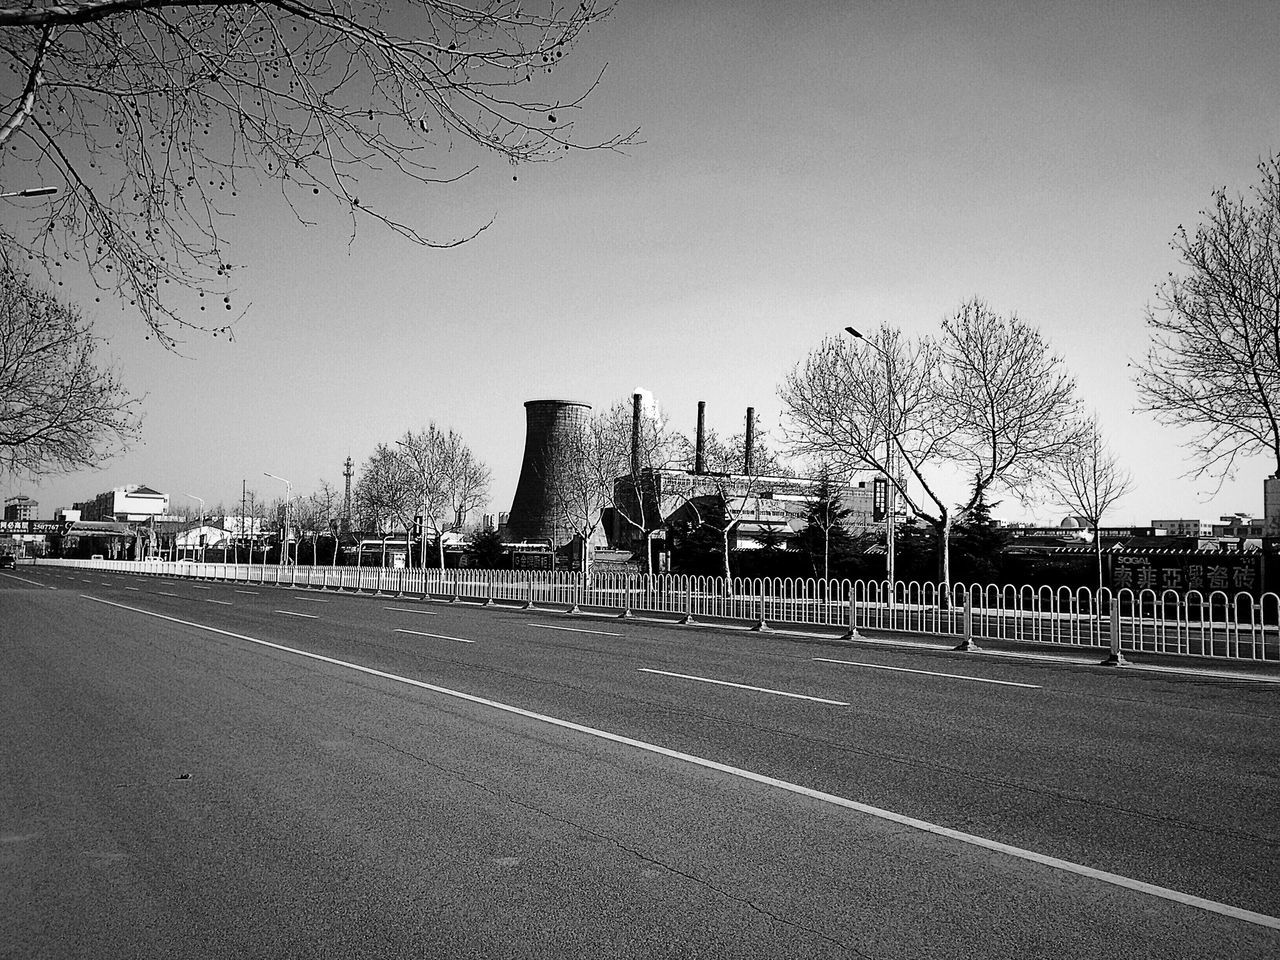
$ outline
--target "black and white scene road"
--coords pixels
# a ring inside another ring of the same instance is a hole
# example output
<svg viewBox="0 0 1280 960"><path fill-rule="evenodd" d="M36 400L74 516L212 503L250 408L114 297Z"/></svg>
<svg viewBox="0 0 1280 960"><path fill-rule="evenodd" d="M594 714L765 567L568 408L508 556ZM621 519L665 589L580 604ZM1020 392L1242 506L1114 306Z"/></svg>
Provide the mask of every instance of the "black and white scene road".
<svg viewBox="0 0 1280 960"><path fill-rule="evenodd" d="M1274 682L1185 672L1100 668L1078 658L977 657L930 644L847 643L820 632L798 635L524 609L34 566L0 574L3 740L0 954L17 957L1274 957L1280 948L1280 863L1273 805L1280 727Z"/></svg>
<svg viewBox="0 0 1280 960"><path fill-rule="evenodd" d="M0 0L0 960L1129 960L1280 960L1280 0Z"/></svg>

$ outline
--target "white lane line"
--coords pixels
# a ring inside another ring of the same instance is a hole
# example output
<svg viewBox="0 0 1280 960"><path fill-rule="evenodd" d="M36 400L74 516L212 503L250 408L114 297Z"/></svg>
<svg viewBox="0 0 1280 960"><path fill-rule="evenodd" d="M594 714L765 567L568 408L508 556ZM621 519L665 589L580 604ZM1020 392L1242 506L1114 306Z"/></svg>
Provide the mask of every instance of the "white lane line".
<svg viewBox="0 0 1280 960"><path fill-rule="evenodd" d="M646 668L639 668L639 672L654 674L737 688L774 695L806 700L833 705L848 706L848 702L833 700L759 687L702 677Z"/></svg>
<svg viewBox="0 0 1280 960"><path fill-rule="evenodd" d="M38 581L33 580L18 576L15 574L4 574L5 578L10 578L21 582L52 590L59 589L54 586L45 584ZM66 577L66 579L72 579L74 578Z"/></svg>
<svg viewBox="0 0 1280 960"><path fill-rule="evenodd" d="M92 581L88 579L82 578L81 577L81 582L88 583L92 583Z"/></svg>
<svg viewBox="0 0 1280 960"><path fill-rule="evenodd" d="M227 601L210 598L206 598L205 602L224 605L233 605L232 601Z"/></svg>
<svg viewBox="0 0 1280 960"><path fill-rule="evenodd" d="M170 592L155 592L159 595L177 598L180 598L180 595Z"/></svg>
<svg viewBox="0 0 1280 960"><path fill-rule="evenodd" d="M206 585L195 584L190 585L195 589L210 590L212 588Z"/></svg>
<svg viewBox="0 0 1280 960"><path fill-rule="evenodd" d="M276 610L275 613L285 615L302 618L318 619L318 615L314 615L283 610Z"/></svg>
<svg viewBox="0 0 1280 960"><path fill-rule="evenodd" d="M393 632L444 640L465 643L474 643L474 640L441 635L397 628Z"/></svg>
<svg viewBox="0 0 1280 960"><path fill-rule="evenodd" d="M385 606L382 608L385 610L435 616L439 614L435 611L433 611L422 609L390 607Z"/></svg>
<svg viewBox="0 0 1280 960"><path fill-rule="evenodd" d="M793 783L632 738L531 711L512 705L303 650L95 597L80 595L85 599L155 618L259 645L415 687L659 755L786 791L956 841L1159 898L1274 929L1280 930L1280 918L1218 902L988 839Z"/></svg>
<svg viewBox="0 0 1280 960"><path fill-rule="evenodd" d="M123 588L128 591L140 592L140 588L129 586Z"/></svg>
<svg viewBox="0 0 1280 960"><path fill-rule="evenodd" d="M1039 685L938 672L873 664L862 662L823 658L811 658L815 662L819 662L846 665L940 677L984 683L1003 685L1032 689L1042 689Z"/></svg>
<svg viewBox="0 0 1280 960"><path fill-rule="evenodd" d="M296 601L305 602L313 602L326 603L331 602L327 599L314 598L308 597L296 596L291 599Z"/></svg>
<svg viewBox="0 0 1280 960"><path fill-rule="evenodd" d="M532 622L527 622L527 625L540 628L598 635L617 637L625 636L620 633L567 627L555 625Z"/></svg>
<svg viewBox="0 0 1280 960"><path fill-rule="evenodd" d="M255 595L255 596L260 594L256 591L236 590L235 592L239 594Z"/></svg>

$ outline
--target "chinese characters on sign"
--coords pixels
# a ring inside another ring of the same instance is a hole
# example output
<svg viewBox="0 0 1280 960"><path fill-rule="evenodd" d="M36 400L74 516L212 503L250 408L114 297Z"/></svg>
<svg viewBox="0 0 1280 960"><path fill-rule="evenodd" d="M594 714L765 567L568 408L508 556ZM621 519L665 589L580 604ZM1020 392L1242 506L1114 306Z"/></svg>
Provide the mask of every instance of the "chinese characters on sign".
<svg viewBox="0 0 1280 960"><path fill-rule="evenodd" d="M1230 593L1255 591L1259 586L1259 560L1252 556L1245 557L1175 558L1136 556L1117 556L1113 568L1113 589L1118 589L1189 592L1197 591L1203 594L1218 591Z"/></svg>

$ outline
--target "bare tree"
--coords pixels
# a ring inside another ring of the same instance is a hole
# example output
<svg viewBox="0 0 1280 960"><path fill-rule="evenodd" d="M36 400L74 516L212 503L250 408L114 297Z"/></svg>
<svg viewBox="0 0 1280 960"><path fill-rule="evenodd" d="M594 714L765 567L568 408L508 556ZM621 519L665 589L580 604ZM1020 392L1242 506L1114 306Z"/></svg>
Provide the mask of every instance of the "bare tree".
<svg viewBox="0 0 1280 960"><path fill-rule="evenodd" d="M732 578L729 542L751 508L756 505L766 477L787 476L790 472L768 446L764 431L757 428L752 441L752 457L746 458L747 436L745 431L722 440L714 430L707 432L704 441L704 455L707 472L698 476L695 489L709 490L721 510L715 511L700 510L696 497L688 499L688 505L693 511L698 525L706 525L717 530L721 540L726 586Z"/></svg>
<svg viewBox="0 0 1280 960"><path fill-rule="evenodd" d="M885 475L905 504L937 530L940 542L939 579L950 588L950 538L954 522L964 517L994 485L1027 499L1052 460L1076 444L1077 403L1074 382L1038 332L1015 316L999 317L978 300L971 300L943 324L939 336L910 341L897 331L882 327L860 345L857 339L829 337L789 374L779 391L791 424L789 436L793 449L830 463L845 472L870 469ZM959 474L975 478L965 501L953 507L938 483Z"/></svg>
<svg viewBox="0 0 1280 960"><path fill-rule="evenodd" d="M615 478L610 490L610 505L619 519L634 531L645 543L645 572L653 573L652 536L663 528L664 520L657 498L656 473L688 459L691 447L687 439L674 430L655 402L647 401L643 393L635 393L631 398L619 400L599 415L597 428L601 435L601 454L612 466L606 470ZM637 418L636 398L640 399Z"/></svg>
<svg viewBox="0 0 1280 960"><path fill-rule="evenodd" d="M362 528L378 534L383 538L384 548L383 565L385 565L385 541L397 522L408 532L414 508L414 481L405 458L399 455L398 450L380 443L361 469L354 492L354 506Z"/></svg>
<svg viewBox="0 0 1280 960"><path fill-rule="evenodd" d="M234 315L226 222L239 208L241 194L272 182L303 224L313 221L317 198L336 204L354 232L370 220L417 244L446 247L467 241L489 225L480 220L453 236L430 236L399 214L406 188L452 183L476 168L468 153L489 152L514 164L555 159L571 149L611 149L634 141L635 134L597 139L578 136L574 119L600 78L564 98L550 88L550 75L587 29L609 15L611 3L550 1L536 5L493 0L466 6L442 0L338 0L326 5L255 0L86 0L72 4L20 2L0 7L0 51L17 81L0 99L0 176L66 187L22 229L3 232L53 273L75 261L103 289L137 311L161 341L171 345L174 327L229 332L230 325L199 316L194 307L212 303Z"/></svg>
<svg viewBox="0 0 1280 960"><path fill-rule="evenodd" d="M491 472L472 452L459 434L452 430L443 431L432 421L425 430L407 433L397 444L395 455L403 461L403 471L408 483L405 500L424 517L424 527L435 535L440 569L444 570L444 533L459 530L469 513L487 501Z"/></svg>
<svg viewBox="0 0 1280 960"><path fill-rule="evenodd" d="M580 571L585 583L590 577L593 539L602 521L604 511L612 502L617 463L616 441L605 418L594 417L559 432L551 448L546 451L544 462L533 465L543 479L557 524L563 523L565 529L581 542Z"/></svg>
<svg viewBox="0 0 1280 960"><path fill-rule="evenodd" d="M1146 311L1153 341L1144 362L1138 362L1135 380L1145 410L1154 413L1161 423L1194 431L1186 445L1200 461L1189 475L1222 481L1233 475L1239 459L1268 455L1276 477L1280 477L1280 159L1279 155L1260 164L1261 182L1254 187L1252 198L1228 195L1225 188L1214 191L1212 205L1193 234L1179 226L1171 245L1183 263L1184 276L1171 275L1157 290L1156 303Z"/></svg>
<svg viewBox="0 0 1280 960"><path fill-rule="evenodd" d="M1073 514L1084 518L1093 530L1099 590L1103 587L1103 572L1100 528L1103 515L1131 490L1132 476L1121 467L1102 435L1095 415L1074 432L1082 439L1079 445L1061 455L1052 462L1047 483L1055 499Z"/></svg>
<svg viewBox="0 0 1280 960"><path fill-rule="evenodd" d="M26 277L7 269L0 269L0 473L36 475L98 465L124 449L137 437L139 428L138 399L130 395L115 370L98 362L99 341L78 309L35 287Z"/></svg>
<svg viewBox="0 0 1280 960"><path fill-rule="evenodd" d="M943 581L949 586L949 557L951 526L955 519L963 519L984 497L987 491L997 485L1025 503L1032 499L1035 486L1047 476L1047 467L1079 445L1079 406L1074 379L1067 374L1063 360L1052 352L1038 330L1011 313L1008 318L995 314L984 302L973 298L943 324L940 345L941 364L938 378L941 424L945 431L942 448L948 460L973 479L968 498L956 511L943 514Z"/></svg>
<svg viewBox="0 0 1280 960"><path fill-rule="evenodd" d="M341 517L342 501L337 489L327 481L321 481L319 488L311 495L310 499L317 523L322 526L325 534L333 538L333 551L330 566L336 566L339 547L339 526Z"/></svg>

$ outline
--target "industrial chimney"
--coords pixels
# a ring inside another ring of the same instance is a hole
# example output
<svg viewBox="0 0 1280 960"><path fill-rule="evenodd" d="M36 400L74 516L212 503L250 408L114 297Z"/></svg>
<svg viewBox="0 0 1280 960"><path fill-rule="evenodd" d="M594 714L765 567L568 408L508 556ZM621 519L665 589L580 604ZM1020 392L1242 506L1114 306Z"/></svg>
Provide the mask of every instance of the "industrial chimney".
<svg viewBox="0 0 1280 960"><path fill-rule="evenodd" d="M755 432L754 407L748 407L746 414L746 427L744 448L744 474L749 476L754 475L754 452Z"/></svg>
<svg viewBox="0 0 1280 960"><path fill-rule="evenodd" d="M633 415L631 441L631 472L633 477L638 476L641 468L640 443L642 404L643 399L641 393L633 393Z"/></svg>
<svg viewBox="0 0 1280 960"><path fill-rule="evenodd" d="M558 461L557 453L574 434L585 427L590 404L564 400L532 400L525 403L526 415L526 441L520 475L507 523L507 530L512 538L525 541L552 540L555 547L562 546L555 541L561 528L552 491L565 465Z"/></svg>
<svg viewBox="0 0 1280 960"><path fill-rule="evenodd" d="M694 473L700 475L706 472L705 457L705 401L699 401L698 405L695 450L695 458Z"/></svg>

